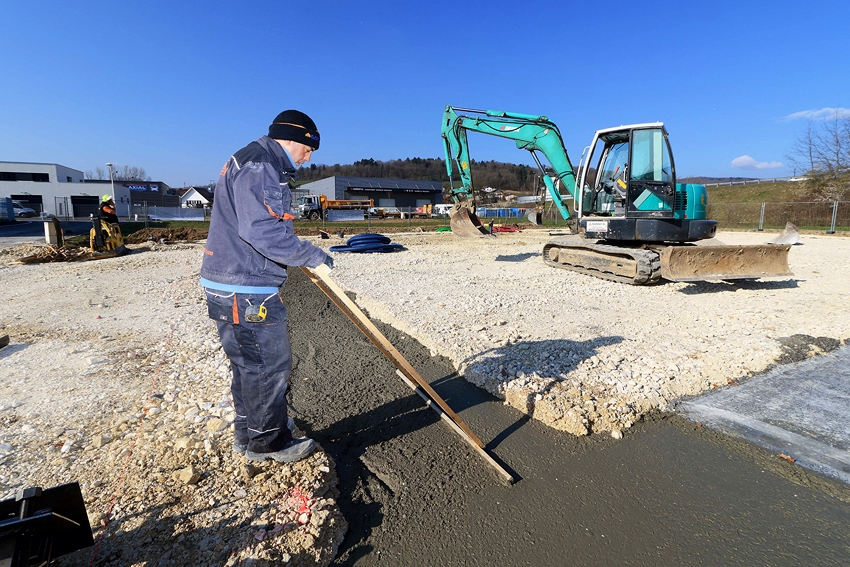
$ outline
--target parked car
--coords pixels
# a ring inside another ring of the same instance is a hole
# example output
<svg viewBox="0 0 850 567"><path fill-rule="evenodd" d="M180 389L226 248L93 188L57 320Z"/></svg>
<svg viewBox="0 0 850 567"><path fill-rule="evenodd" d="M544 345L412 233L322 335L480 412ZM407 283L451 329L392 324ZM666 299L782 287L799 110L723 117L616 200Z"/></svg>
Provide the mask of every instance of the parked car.
<svg viewBox="0 0 850 567"><path fill-rule="evenodd" d="M17 201L13 201L12 203L14 211L14 216L22 218L33 217L37 216L36 211L28 207L24 206L21 202Z"/></svg>

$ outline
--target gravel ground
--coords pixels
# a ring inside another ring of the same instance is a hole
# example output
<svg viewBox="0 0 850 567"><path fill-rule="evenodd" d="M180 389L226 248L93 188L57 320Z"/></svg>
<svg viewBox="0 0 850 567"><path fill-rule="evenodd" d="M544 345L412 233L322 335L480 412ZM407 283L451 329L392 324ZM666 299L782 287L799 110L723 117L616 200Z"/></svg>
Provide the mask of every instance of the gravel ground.
<svg viewBox="0 0 850 567"><path fill-rule="evenodd" d="M789 263L795 277L761 281L670 283L654 286L629 286L544 266L539 253L548 235L545 231L527 231L517 234L461 241L450 234L395 235L393 241L409 247L403 254L339 255L334 279L353 293L372 316L406 332L436 353L451 359L466 379L503 398L509 404L552 427L578 435L606 432L617 438L641 416L654 409L665 410L674 399L728 384L763 370L783 360L785 338L801 334L803 342L811 342L811 355L820 351L819 341L835 344L848 340L850 315L850 239L807 235L790 252ZM763 244L774 235L751 233L726 233L716 239L725 244Z"/></svg>
<svg viewBox="0 0 850 567"><path fill-rule="evenodd" d="M12 498L19 488L80 482L97 546L60 559L58 564L133 565L237 565L253 558L252 565L327 565L333 557L348 527L337 506L337 477L333 460L321 449L302 462L287 466L266 463L255 467L231 452L233 411L229 393L229 366L220 347L215 328L208 318L198 278L200 245L137 245L128 256L90 262L15 265L16 259L33 251L32 245L0 250L0 278L4 281L0 306L0 335L9 334L12 343L0 351L0 499Z"/></svg>
<svg viewBox="0 0 850 567"><path fill-rule="evenodd" d="M348 527L339 509L335 462L323 449L297 465L252 467L230 452L228 368L197 283L200 244L139 244L129 256L93 262L19 265L15 261L33 250L26 245L0 251L0 335L9 334L13 342L0 353L0 499L12 497L18 488L35 485L47 487L74 480L80 481L96 540L95 565L222 565L257 559L251 564L328 564ZM543 266L539 256L546 232L528 231L492 239L460 240L449 234L393 234L408 250L394 254L337 255L333 279L352 293L371 316L396 328L453 362L467 378L543 424L578 435L604 432L617 438L643 415L677 399L745 378L783 360L788 336L811 353L848 339L850 239L808 235L790 253L793 278L746 283L671 283L650 287L627 286ZM763 243L769 235L732 233L719 236L727 244ZM70 557L67 564L82 563L81 557ZM317 239L322 246L343 242Z"/></svg>

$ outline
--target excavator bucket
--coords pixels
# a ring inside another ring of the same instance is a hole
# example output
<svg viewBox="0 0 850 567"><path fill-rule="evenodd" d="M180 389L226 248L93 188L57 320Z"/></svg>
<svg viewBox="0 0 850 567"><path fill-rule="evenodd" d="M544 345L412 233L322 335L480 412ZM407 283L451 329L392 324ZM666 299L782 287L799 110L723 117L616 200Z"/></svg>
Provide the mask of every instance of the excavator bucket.
<svg viewBox="0 0 850 567"><path fill-rule="evenodd" d="M535 209L532 210L527 213L527 218L529 222L537 226L542 226L542 211Z"/></svg>
<svg viewBox="0 0 850 567"><path fill-rule="evenodd" d="M452 210L450 218L450 226L453 234L462 237L478 237L490 234L487 227L483 226L477 216L468 207L457 207Z"/></svg>
<svg viewBox="0 0 850 567"><path fill-rule="evenodd" d="M684 281L754 279L766 277L780 277L793 275L788 266L788 253L791 245L780 245L769 244L765 245L730 246L668 246L660 252L661 270L661 277L671 281Z"/></svg>

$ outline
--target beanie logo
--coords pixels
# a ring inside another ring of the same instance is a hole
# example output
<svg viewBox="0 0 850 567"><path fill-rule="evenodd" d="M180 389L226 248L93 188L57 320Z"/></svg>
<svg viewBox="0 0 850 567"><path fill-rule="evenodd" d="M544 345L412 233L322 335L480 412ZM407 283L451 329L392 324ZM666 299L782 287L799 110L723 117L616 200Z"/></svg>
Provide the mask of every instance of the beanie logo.
<svg viewBox="0 0 850 567"><path fill-rule="evenodd" d="M319 140L319 136L311 133L309 132L308 131L305 135L305 137L309 138L309 139L317 141Z"/></svg>

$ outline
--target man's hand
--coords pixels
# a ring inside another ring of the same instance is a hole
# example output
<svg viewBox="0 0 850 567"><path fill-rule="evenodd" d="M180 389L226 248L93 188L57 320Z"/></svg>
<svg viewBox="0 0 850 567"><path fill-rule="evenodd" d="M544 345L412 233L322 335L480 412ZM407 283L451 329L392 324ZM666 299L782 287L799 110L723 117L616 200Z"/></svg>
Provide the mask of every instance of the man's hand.
<svg viewBox="0 0 850 567"><path fill-rule="evenodd" d="M334 268L334 264L332 256L328 254L327 253L325 261L322 263L325 265L330 269Z"/></svg>

